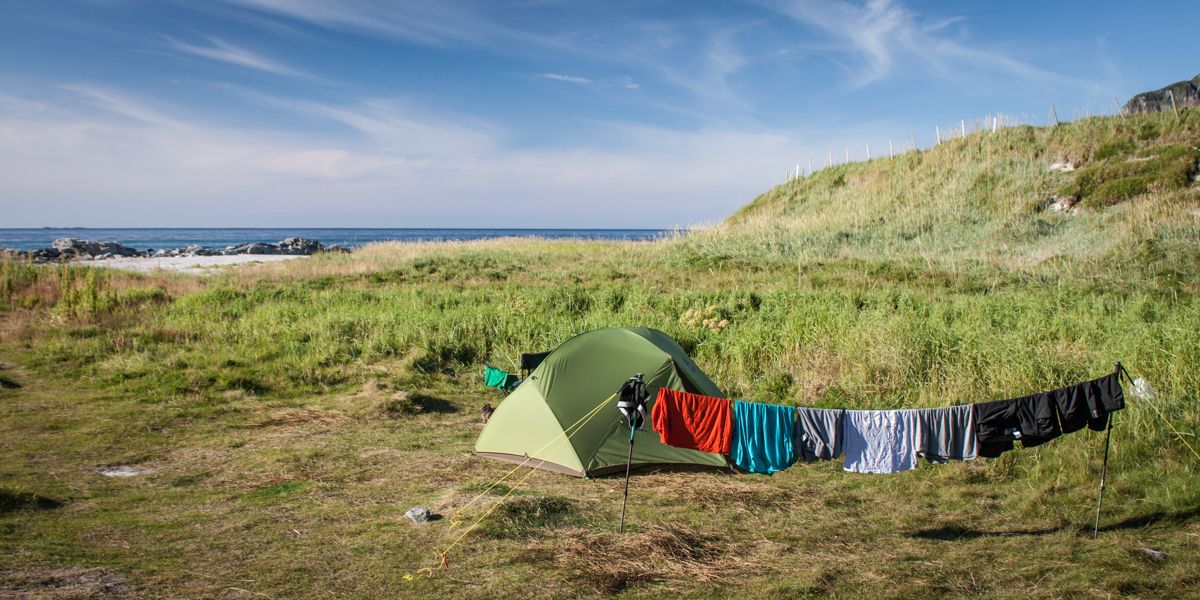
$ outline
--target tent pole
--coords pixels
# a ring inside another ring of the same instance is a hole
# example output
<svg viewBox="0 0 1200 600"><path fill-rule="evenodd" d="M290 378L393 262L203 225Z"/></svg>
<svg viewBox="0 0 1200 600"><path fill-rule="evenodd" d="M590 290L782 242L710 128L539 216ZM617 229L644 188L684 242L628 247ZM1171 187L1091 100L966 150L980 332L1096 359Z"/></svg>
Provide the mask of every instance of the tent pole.
<svg viewBox="0 0 1200 600"><path fill-rule="evenodd" d="M1109 412L1106 430L1106 435L1105 450L1103 459L1096 512L1093 535L1093 540L1098 539L1098 533L1100 516L1106 481L1107 468L1112 427L1112 414ZM1114 363L1114 371L1118 378L1118 385L1120 385L1119 380L1121 369L1121 365L1119 361Z"/></svg>
<svg viewBox="0 0 1200 600"><path fill-rule="evenodd" d="M625 477L624 492L620 521L620 533L623 535L627 501L628 501L629 484L631 465L632 453L634 446L634 436L636 429L631 422L629 445L627 460L627 465Z"/></svg>

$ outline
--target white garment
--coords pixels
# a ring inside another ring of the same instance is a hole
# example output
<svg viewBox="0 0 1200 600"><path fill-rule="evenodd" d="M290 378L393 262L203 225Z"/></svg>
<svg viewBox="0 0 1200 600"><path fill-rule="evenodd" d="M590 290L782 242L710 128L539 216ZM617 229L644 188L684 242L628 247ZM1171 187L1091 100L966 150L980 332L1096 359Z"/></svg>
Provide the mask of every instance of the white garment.
<svg viewBox="0 0 1200 600"><path fill-rule="evenodd" d="M850 472L886 474L913 469L917 466L917 452L920 447L921 427L916 410L846 410L844 417L843 444L844 457L844 470Z"/></svg>

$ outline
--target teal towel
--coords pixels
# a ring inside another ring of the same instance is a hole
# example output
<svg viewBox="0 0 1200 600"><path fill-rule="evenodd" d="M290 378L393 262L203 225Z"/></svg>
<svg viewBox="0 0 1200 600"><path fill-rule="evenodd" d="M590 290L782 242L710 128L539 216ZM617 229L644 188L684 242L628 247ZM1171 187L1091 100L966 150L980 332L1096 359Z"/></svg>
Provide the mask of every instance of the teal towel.
<svg viewBox="0 0 1200 600"><path fill-rule="evenodd" d="M519 381L517 377L509 372L486 365L485 370L484 378L486 386L495 388L506 391L514 388Z"/></svg>
<svg viewBox="0 0 1200 600"><path fill-rule="evenodd" d="M793 441L796 419L795 407L737 401L733 402L733 429L730 459L742 471L764 474L769 474L787 468L795 462L796 458Z"/></svg>

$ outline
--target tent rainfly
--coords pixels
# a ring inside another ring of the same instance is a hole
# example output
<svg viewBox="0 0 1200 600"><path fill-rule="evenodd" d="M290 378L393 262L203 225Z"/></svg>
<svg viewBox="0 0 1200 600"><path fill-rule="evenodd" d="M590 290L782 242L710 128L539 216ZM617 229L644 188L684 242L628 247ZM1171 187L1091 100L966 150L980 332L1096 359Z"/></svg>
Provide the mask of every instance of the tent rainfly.
<svg viewBox="0 0 1200 600"><path fill-rule="evenodd" d="M564 441L564 431L617 391L629 377L642 372L652 403L660 387L722 397L719 388L706 376L673 339L659 331L646 328L611 328L582 333L559 346L499 405L478 438L474 450L477 455L581 477L599 476L624 470L629 446L628 428L617 409L615 400ZM632 465L680 464L725 466L724 456L663 445L655 432L647 428L636 432L632 457Z"/></svg>

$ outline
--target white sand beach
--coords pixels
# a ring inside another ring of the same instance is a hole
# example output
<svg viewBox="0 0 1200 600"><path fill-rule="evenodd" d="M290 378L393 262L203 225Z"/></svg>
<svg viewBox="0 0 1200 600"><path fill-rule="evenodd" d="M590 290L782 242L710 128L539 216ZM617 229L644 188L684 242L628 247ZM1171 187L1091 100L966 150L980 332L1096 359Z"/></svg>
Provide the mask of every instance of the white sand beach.
<svg viewBox="0 0 1200 600"><path fill-rule="evenodd" d="M240 255L161 257L148 257L114 258L82 262L86 265L141 272L148 272L160 270L199 274L210 273L229 266L283 261L308 257L303 255L238 254Z"/></svg>

